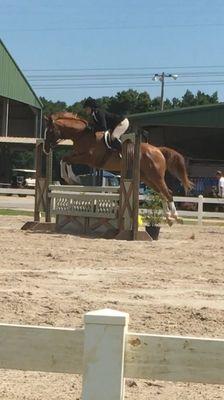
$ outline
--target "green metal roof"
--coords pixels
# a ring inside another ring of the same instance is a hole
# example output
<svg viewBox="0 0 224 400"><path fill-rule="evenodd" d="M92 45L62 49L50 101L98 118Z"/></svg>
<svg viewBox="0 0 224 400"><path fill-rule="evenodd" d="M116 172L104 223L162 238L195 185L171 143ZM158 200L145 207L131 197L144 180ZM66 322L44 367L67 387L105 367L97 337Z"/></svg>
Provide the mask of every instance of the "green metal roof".
<svg viewBox="0 0 224 400"><path fill-rule="evenodd" d="M3 43L0 38L0 96L4 97L24 103L32 106L41 110L42 104L16 63L8 51Z"/></svg>
<svg viewBox="0 0 224 400"><path fill-rule="evenodd" d="M139 126L146 129L155 126L170 126L191 127L224 128L224 103L218 103L220 104L200 106L185 108L177 109L166 111L152 112L136 114L129 115L129 119L131 123Z"/></svg>

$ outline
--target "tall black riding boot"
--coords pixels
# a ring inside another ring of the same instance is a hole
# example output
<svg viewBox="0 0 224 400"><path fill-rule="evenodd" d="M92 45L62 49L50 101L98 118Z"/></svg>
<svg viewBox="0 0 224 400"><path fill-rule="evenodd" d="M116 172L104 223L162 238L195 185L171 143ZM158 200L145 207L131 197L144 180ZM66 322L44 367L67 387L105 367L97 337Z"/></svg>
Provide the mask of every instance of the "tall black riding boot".
<svg viewBox="0 0 224 400"><path fill-rule="evenodd" d="M111 145L112 149L114 149L118 151L120 154L122 151L122 145L120 140L116 138L115 139L111 141Z"/></svg>

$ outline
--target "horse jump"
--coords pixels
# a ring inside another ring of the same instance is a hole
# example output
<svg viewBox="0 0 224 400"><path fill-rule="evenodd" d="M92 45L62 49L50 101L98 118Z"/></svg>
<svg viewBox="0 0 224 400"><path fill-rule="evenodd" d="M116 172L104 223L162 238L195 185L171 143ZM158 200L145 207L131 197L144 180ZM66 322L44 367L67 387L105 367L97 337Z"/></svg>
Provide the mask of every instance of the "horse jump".
<svg viewBox="0 0 224 400"><path fill-rule="evenodd" d="M122 162L118 153L107 149L104 142L104 132L98 132L94 134L88 129L87 122L68 112L63 112L54 114L47 118L47 122L45 146L45 151L48 153L56 144L65 139L71 139L74 144L74 148L72 152L63 157L63 160L70 164L85 164L93 168L104 169L109 171L120 172L122 168ZM181 181L186 192L193 186L188 178L185 164L183 156L174 150L166 147L162 147L158 148L147 143L141 143L140 148L140 162L139 166L140 172L140 180L160 194L161 198L166 202L166 215L168 223L172 224L174 217L178 222L178 217L171 192L167 186L165 180L165 172L167 170ZM133 153L132 160L134 160Z"/></svg>
<svg viewBox="0 0 224 400"><path fill-rule="evenodd" d="M126 136L122 148L122 162L121 185L119 190L112 194L113 188L90 187L51 185L52 179L52 151L46 156L43 150L43 140L38 140L36 150L36 188L35 205L34 222L26 224L22 229L47 230L63 229L68 223L72 222L75 227L75 233L82 234L88 234L101 232L102 236L106 238L113 238L131 240L152 240L146 232L138 230L138 208L139 202L138 198L140 171L139 167L140 161L140 135L131 134ZM45 211L45 223L40 223L40 210ZM41 166L43 157L45 157L46 170L43 176L43 170ZM51 215L56 216L56 225L51 223ZM134 155L134 168L132 157L127 157L130 152L130 147L132 155Z"/></svg>

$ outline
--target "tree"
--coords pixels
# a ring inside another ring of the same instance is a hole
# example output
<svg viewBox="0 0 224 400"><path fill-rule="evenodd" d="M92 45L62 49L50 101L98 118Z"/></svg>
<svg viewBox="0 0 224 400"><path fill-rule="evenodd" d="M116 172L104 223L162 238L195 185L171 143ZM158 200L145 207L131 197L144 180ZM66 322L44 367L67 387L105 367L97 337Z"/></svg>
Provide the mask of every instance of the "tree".
<svg viewBox="0 0 224 400"><path fill-rule="evenodd" d="M139 93L137 90L129 89L130 90L118 92L115 96L106 96L96 99L100 107L111 112L123 115L148 112L153 111L160 111L161 107L161 100L159 96L151 99L149 94L145 91ZM175 97L171 100L165 98L164 105L164 110L186 107L191 107L199 105L214 104L218 104L218 93L214 92L211 96L200 91L199 90L195 96L190 90L187 90L180 100ZM77 114L87 119L88 118L84 111L83 106L85 99L74 103L73 105L69 106L63 101L54 102L41 97L41 100L44 106L43 111L45 115L66 110Z"/></svg>
<svg viewBox="0 0 224 400"><path fill-rule="evenodd" d="M43 113L44 115L48 115L54 113L62 111L64 111L67 109L67 105L64 101L60 101L54 102L50 100L45 99L45 97L40 97L40 99L43 105Z"/></svg>
<svg viewBox="0 0 224 400"><path fill-rule="evenodd" d="M177 108L181 106L181 100L175 97L172 99L172 108Z"/></svg>
<svg viewBox="0 0 224 400"><path fill-rule="evenodd" d="M72 112L81 116L84 116L84 111L83 106L84 100L83 100L79 102L76 102L72 105L67 107L67 111Z"/></svg>
<svg viewBox="0 0 224 400"><path fill-rule="evenodd" d="M141 92L143 93L139 93L137 100L135 111L136 113L140 113L147 112L151 111L152 104L150 96L147 92Z"/></svg>
<svg viewBox="0 0 224 400"><path fill-rule="evenodd" d="M216 92L214 92L211 96L200 91L199 90L195 96L194 96L192 92L188 90L187 90L185 94L182 98L182 101L180 105L182 107L190 107L200 105L214 104L218 103L218 93Z"/></svg>
<svg viewBox="0 0 224 400"><path fill-rule="evenodd" d="M213 104L218 102L218 99L217 92L213 93L212 97L200 91L198 91L195 97L197 105L200 105Z"/></svg>
<svg viewBox="0 0 224 400"><path fill-rule="evenodd" d="M159 111L161 108L161 101L160 97L154 97L156 98L152 99L151 106L151 111Z"/></svg>
<svg viewBox="0 0 224 400"><path fill-rule="evenodd" d="M182 96L181 107L188 107L195 106L196 104L196 100L193 94L190 90L187 90L183 97Z"/></svg>

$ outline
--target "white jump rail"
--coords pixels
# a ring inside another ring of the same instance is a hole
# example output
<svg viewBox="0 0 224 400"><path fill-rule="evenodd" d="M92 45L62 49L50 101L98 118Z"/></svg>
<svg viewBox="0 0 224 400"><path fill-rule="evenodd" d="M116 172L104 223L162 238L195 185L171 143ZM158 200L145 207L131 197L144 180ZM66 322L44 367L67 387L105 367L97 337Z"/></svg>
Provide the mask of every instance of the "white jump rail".
<svg viewBox="0 0 224 400"><path fill-rule="evenodd" d="M120 187L121 186L90 186L72 185L50 185L49 188L50 193L52 191L56 192L57 191L62 191L77 193L86 193L84 192L93 193L119 193Z"/></svg>
<svg viewBox="0 0 224 400"><path fill-rule="evenodd" d="M99 218L106 217L114 219L117 218L117 214L119 205L119 188L83 186L57 185L50 185L49 190L49 196L51 199L51 215L69 215Z"/></svg>
<svg viewBox="0 0 224 400"><path fill-rule="evenodd" d="M84 234L108 234L116 233L118 229L118 220L119 202L120 196L119 191L119 187L115 187L107 186L103 187L83 186L57 185L50 185L48 195L50 199L50 210L51 216L56 216L56 229L62 231L77 233Z"/></svg>
<svg viewBox="0 0 224 400"><path fill-rule="evenodd" d="M8 325L0 324L0 368L30 371L56 372L83 375L83 400L124 400L124 384L125 378L133 378L179 382L188 382L224 385L224 339L215 339L146 334L128 333L128 314L113 310L105 309L84 314L85 325L84 329L74 329L30 326Z"/></svg>

